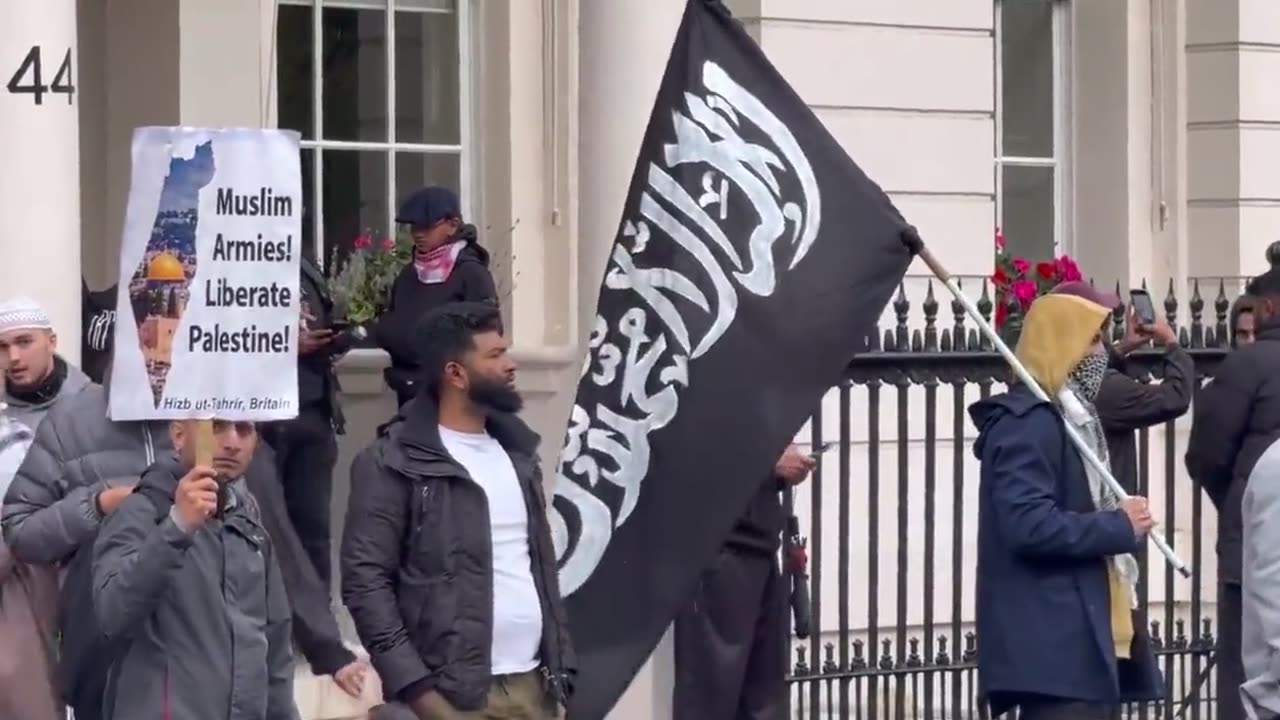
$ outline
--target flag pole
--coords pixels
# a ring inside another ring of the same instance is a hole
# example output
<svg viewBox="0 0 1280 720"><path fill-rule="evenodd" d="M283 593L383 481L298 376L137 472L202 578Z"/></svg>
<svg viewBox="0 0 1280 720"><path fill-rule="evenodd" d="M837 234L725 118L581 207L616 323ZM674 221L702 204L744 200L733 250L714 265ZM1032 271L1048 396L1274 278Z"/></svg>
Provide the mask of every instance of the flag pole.
<svg viewBox="0 0 1280 720"><path fill-rule="evenodd" d="M944 284L985 336L1008 363L1019 379L1042 401L1052 402L1046 393L1003 341L948 272L919 239L904 236L904 243L914 250L937 278ZM1126 500L1129 496L1111 473L1106 464L1102 462L1071 423L1063 422L1069 438L1089 465L1099 473L1110 489L1118 497ZM1153 529L1147 534L1150 540L1164 556L1170 565L1184 577L1191 578L1191 570L1175 553L1163 536ZM914 228L909 233L915 235Z"/></svg>

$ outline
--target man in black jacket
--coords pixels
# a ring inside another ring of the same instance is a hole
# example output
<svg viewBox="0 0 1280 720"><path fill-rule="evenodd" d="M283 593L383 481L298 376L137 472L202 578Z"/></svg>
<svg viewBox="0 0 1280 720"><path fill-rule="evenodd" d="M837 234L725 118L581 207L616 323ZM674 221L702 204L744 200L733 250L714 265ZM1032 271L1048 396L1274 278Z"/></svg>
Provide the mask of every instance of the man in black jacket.
<svg viewBox="0 0 1280 720"><path fill-rule="evenodd" d="M1219 514L1217 545L1218 563L1218 618L1216 660L1217 688L1217 720L1243 720L1246 716L1238 689L1245 679L1242 658L1242 525L1242 499L1245 485L1244 478L1234 483L1230 473L1219 477L1194 477L1196 484L1202 487ZM1246 294L1239 297L1232 305L1229 315L1230 345L1233 350L1252 345L1256 336L1255 299ZM1198 412L1192 428L1193 437L1201 433L1196 428L1200 422L1214 422L1212 416L1201 416ZM1211 378L1206 388L1214 382Z"/></svg>
<svg viewBox="0 0 1280 720"><path fill-rule="evenodd" d="M1280 346L1280 269L1274 268L1248 283L1246 293L1253 298L1254 342L1229 354L1216 369L1214 379L1199 391L1185 460L1189 475L1212 499L1221 498L1218 549L1225 604L1239 606L1243 531L1241 513L1241 503L1249 476L1258 459L1280 434ZM1241 659L1231 647L1224 651L1237 664ZM1232 688L1220 687L1219 694L1233 692Z"/></svg>
<svg viewBox="0 0 1280 720"><path fill-rule="evenodd" d="M1130 311L1124 341L1111 349L1111 364L1105 374L1095 404L1106 438L1111 469L1114 476L1129 494L1139 494L1135 431L1155 426L1181 417L1189 408L1195 389L1195 367L1193 359L1179 344L1176 333L1162 317L1150 325L1141 325ZM1145 383L1131 376L1128 355L1151 342L1164 349L1161 358L1160 383Z"/></svg>
<svg viewBox="0 0 1280 720"><path fill-rule="evenodd" d="M446 305L427 316L415 334L421 341L421 390L353 462L351 492L341 553L343 597L382 683L385 699L410 706L421 720L461 717L517 717L538 720L556 718L570 693L574 660L556 574L556 565L537 456L538 437L516 416L522 401L514 386L515 372L497 307L484 302Z"/></svg>
<svg viewBox="0 0 1280 720"><path fill-rule="evenodd" d="M351 347L351 332L334 333L333 305L324 276L305 255L301 260L301 294L303 325L299 338L298 383L299 412L296 418L263 425L263 437L274 451L289 518L325 588L332 588L331 504L334 468L338 453L336 436L344 431L344 419L338 398L339 384L333 367L335 359Z"/></svg>
<svg viewBox="0 0 1280 720"><path fill-rule="evenodd" d="M777 559L785 518L780 493L784 488L802 482L816 465L816 459L789 445L731 533L713 566L703 573L693 597L676 619L674 642L676 673L673 695L673 720L781 720L787 716L786 678L788 621L785 589Z"/></svg>

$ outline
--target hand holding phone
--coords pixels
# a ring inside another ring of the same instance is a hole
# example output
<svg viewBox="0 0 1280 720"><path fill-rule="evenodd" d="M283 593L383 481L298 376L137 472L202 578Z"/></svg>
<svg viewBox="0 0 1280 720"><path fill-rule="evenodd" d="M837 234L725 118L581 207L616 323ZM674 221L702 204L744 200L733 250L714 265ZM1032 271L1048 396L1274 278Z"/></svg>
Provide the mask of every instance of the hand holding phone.
<svg viewBox="0 0 1280 720"><path fill-rule="evenodd" d="M832 449L837 444L833 441L828 441L811 451L810 458L816 460L823 454Z"/></svg>
<svg viewBox="0 0 1280 720"><path fill-rule="evenodd" d="M1149 293L1145 290L1141 289L1132 289L1130 292L1130 299L1134 314L1135 319L1139 325L1144 326L1153 325L1156 321L1156 315L1155 308Z"/></svg>

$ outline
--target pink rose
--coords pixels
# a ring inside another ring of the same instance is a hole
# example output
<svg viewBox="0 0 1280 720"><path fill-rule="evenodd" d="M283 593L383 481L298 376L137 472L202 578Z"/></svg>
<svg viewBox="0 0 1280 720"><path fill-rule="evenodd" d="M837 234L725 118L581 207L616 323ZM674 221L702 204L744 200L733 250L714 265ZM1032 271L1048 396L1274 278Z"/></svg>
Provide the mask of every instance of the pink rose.
<svg viewBox="0 0 1280 720"><path fill-rule="evenodd" d="M995 230L995 245L998 250L1004 250L1006 246L1006 241L1001 228L997 227Z"/></svg>
<svg viewBox="0 0 1280 720"><path fill-rule="evenodd" d="M355 249L366 249L372 246L372 238L367 234L363 233L356 237L353 244Z"/></svg>
<svg viewBox="0 0 1280 720"><path fill-rule="evenodd" d="M1036 285L1032 282L1028 280L1018 280L1013 283L1012 287L1012 291L1024 308L1030 304L1036 298L1037 292Z"/></svg>
<svg viewBox="0 0 1280 720"><path fill-rule="evenodd" d="M1067 282L1078 281L1082 280L1082 275L1075 261L1069 257L1064 255L1058 258L1055 262L1060 277L1062 281Z"/></svg>
<svg viewBox="0 0 1280 720"><path fill-rule="evenodd" d="M1030 268L1030 264L1025 258L1015 258L1012 262L1012 266L1019 275L1025 275Z"/></svg>
<svg viewBox="0 0 1280 720"><path fill-rule="evenodd" d="M390 237L387 237L382 240L381 246L384 251L390 251L395 249L396 243L394 239Z"/></svg>

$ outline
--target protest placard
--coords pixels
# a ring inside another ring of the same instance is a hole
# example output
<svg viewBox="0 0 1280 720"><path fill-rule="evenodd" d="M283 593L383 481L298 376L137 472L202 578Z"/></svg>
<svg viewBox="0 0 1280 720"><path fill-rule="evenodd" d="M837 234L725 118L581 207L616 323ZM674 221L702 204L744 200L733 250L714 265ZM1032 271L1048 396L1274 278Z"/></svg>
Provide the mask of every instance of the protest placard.
<svg viewBox="0 0 1280 720"><path fill-rule="evenodd" d="M175 419L278 420L297 416L297 349L300 315L299 293L302 201L299 134L283 130L150 127L135 130L132 146L132 177L121 247L116 332L110 382L110 413L113 420Z"/></svg>

